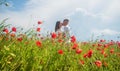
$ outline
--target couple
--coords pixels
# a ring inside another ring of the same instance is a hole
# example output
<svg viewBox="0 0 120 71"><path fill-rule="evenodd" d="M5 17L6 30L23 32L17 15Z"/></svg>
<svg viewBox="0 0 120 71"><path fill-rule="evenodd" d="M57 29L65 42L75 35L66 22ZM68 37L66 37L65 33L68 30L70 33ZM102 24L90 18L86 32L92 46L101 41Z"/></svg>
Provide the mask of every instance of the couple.
<svg viewBox="0 0 120 71"><path fill-rule="evenodd" d="M69 20L68 19L64 19L62 24L60 21L58 21L56 22L55 31L57 34L59 33L63 33L68 39L70 36L70 27L68 26L69 22Z"/></svg>

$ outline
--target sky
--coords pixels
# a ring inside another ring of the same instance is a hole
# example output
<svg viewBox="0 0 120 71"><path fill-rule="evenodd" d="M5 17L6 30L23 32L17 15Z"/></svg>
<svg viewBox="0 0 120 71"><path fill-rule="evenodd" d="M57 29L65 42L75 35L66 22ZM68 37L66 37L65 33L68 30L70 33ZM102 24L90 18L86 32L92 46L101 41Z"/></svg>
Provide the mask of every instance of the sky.
<svg viewBox="0 0 120 71"><path fill-rule="evenodd" d="M1 21L6 18L10 18L6 21L6 24L11 24L14 26L19 26L24 28L25 30L34 26L37 27L37 21L40 20L44 21L42 25L41 24L42 31L41 29L41 34L47 33L48 31L53 33L56 21L63 21L63 19L67 18L70 20L69 25L71 28L71 35L75 35L76 36L78 40L83 41L94 39L94 40L97 39L116 40L120 41L120 38L117 37L120 36L120 4L120 0L7 0L8 4L9 2L9 7L3 6L5 5L0 5L0 21Z"/></svg>

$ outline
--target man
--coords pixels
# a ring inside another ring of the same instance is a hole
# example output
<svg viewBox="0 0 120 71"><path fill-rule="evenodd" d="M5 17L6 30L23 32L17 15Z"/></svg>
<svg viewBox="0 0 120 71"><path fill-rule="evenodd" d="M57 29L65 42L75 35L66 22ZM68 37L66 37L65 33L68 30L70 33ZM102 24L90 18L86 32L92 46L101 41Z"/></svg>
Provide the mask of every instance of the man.
<svg viewBox="0 0 120 71"><path fill-rule="evenodd" d="M69 20L68 19L64 19L62 25L61 30L68 40L70 37L70 27L68 26L69 22Z"/></svg>

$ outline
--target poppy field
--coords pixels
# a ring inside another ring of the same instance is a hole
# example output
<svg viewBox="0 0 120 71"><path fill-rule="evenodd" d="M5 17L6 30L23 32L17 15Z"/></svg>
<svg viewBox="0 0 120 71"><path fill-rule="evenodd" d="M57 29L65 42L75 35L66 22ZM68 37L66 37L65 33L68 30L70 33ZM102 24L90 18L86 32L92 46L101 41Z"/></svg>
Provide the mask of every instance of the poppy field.
<svg viewBox="0 0 120 71"><path fill-rule="evenodd" d="M41 34L37 34L37 32L41 32L41 27L38 27L34 29L36 31L27 31L24 33L20 33L17 28L13 26L13 27L8 29L8 25L5 24L5 20L0 23L0 71L119 71L120 69L120 41L116 41L112 40L109 41L104 39L100 39L95 41L90 41L78 42L75 36L73 35L71 35L70 40L70 42L66 42L66 37L65 35L57 34L54 32L52 32L44 37L41 36ZM39 25L44 24L42 21L39 21L35 24Z"/></svg>

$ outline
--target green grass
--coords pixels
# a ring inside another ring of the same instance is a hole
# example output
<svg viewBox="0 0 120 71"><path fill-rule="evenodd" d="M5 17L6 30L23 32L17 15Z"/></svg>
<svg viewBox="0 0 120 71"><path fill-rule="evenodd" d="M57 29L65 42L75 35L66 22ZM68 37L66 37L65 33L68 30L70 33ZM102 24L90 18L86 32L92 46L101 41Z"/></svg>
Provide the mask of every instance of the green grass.
<svg viewBox="0 0 120 71"><path fill-rule="evenodd" d="M79 42L75 42L79 45L74 49L72 48L74 43L70 42L71 43L66 43L66 41L61 42L58 42L58 38L54 39L45 37L42 39L28 38L28 36L17 36L11 37L10 33L6 34L0 33L0 71L119 71L120 69L120 46L116 43L113 42L113 45L108 46L108 48L104 49L104 44L108 44L110 42L85 42L87 43ZM93 51L92 56L90 57L84 58L84 54L88 53L90 49ZM95 61L97 61L98 60L102 62L102 65L99 67L96 66ZM39 40L40 41L42 45L41 46L37 46L35 42ZM82 49L82 52L79 54L76 53L77 48L78 49ZM104 50L107 57L106 57L102 54L101 54L102 49L103 50ZM0 31L1 30L2 33L2 29L6 26L2 24ZM98 44L103 44L101 45L103 46L99 47L101 50L98 50ZM22 41L18 41L18 37L22 37ZM61 50L64 52L61 54L59 54L58 51ZM79 63L82 59L84 62L84 64ZM113 53L110 53L111 48L112 49L114 49ZM94 44L95 46L92 45ZM24 35L26 35L25 33ZM34 37L36 37L35 35ZM63 38L62 40L64 40Z"/></svg>

